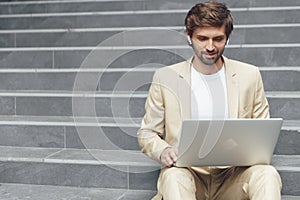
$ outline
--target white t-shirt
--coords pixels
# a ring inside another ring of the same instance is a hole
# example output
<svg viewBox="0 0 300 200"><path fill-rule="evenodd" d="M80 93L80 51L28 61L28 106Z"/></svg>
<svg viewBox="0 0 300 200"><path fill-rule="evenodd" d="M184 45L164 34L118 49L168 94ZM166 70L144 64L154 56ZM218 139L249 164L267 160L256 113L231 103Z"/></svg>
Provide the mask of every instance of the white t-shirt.
<svg viewBox="0 0 300 200"><path fill-rule="evenodd" d="M226 85L225 68L223 64L222 68L216 73L211 75L205 75L195 70L195 69L191 64L191 114L192 119L224 119L229 118L228 109L227 87Z"/></svg>

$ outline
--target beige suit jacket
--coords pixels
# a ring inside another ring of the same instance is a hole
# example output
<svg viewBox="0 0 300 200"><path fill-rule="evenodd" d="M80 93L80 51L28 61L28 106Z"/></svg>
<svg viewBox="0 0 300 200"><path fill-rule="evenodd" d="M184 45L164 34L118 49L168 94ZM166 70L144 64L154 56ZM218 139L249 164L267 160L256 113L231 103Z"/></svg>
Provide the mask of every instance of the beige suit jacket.
<svg viewBox="0 0 300 200"><path fill-rule="evenodd" d="M145 106L145 115L142 121L141 127L138 132L138 140L143 152L151 158L159 162L161 153L166 147L173 146L178 146L178 142L180 133L182 120L190 118L191 114L190 66L192 59L173 65L158 69L155 73L153 79ZM227 89L229 114L230 118L265 118L269 117L269 106L265 96L261 76L257 67L244 63L223 57L225 69Z"/></svg>

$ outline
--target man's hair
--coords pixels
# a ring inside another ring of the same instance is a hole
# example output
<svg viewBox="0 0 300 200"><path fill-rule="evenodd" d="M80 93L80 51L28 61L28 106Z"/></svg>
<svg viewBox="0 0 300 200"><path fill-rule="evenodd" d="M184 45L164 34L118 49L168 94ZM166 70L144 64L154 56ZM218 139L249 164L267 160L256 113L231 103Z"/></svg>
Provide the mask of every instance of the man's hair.
<svg viewBox="0 0 300 200"><path fill-rule="evenodd" d="M199 3L192 7L187 14L186 18L185 19L185 24L187 33L192 37L193 33L197 28L202 27L221 27L225 24L225 33L228 40L228 38L231 33L233 29L233 19L230 11L224 3L219 3L215 1L210 1L203 3Z"/></svg>

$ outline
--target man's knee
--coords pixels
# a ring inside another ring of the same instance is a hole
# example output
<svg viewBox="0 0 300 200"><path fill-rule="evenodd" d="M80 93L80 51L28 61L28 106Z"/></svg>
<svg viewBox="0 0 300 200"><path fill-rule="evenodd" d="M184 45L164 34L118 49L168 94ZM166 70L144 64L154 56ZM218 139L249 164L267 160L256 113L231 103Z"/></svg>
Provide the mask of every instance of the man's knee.
<svg viewBox="0 0 300 200"><path fill-rule="evenodd" d="M196 199L195 195L196 189L194 177L192 173L189 169L185 168L180 168L173 167L169 168L165 168L161 170L161 172L158 183L158 192L163 198L164 199L172 200L177 199L191 199L195 200Z"/></svg>
<svg viewBox="0 0 300 200"><path fill-rule="evenodd" d="M171 185L178 184L183 185L187 187L195 188L195 182L194 177L192 173L189 169L185 168L180 168L172 167L170 168L166 168L162 171L161 178L161 182L162 180L163 184L171 186Z"/></svg>
<svg viewBox="0 0 300 200"><path fill-rule="evenodd" d="M273 166L269 165L257 165L249 168L249 169L251 172L252 179L252 183L254 183L258 181L262 181L266 183L270 182L274 184L278 184L281 188L282 185L280 176L278 172Z"/></svg>
<svg viewBox="0 0 300 200"><path fill-rule="evenodd" d="M182 168L170 167L172 168L167 168L163 170L162 175L162 180L167 181L175 181L179 180L180 181L186 179L193 181L193 176L191 172L186 168Z"/></svg>
<svg viewBox="0 0 300 200"><path fill-rule="evenodd" d="M266 177L272 178L272 177L276 178L280 178L278 171L272 166L270 165L258 165L250 167L250 170L254 172L253 173L258 175L260 176L262 175Z"/></svg>

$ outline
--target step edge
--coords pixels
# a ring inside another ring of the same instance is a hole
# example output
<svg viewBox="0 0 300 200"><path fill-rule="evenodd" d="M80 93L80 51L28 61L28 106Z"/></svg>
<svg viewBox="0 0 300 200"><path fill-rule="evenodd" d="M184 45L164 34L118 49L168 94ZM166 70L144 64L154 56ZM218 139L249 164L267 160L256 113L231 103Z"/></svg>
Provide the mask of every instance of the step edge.
<svg viewBox="0 0 300 200"><path fill-rule="evenodd" d="M6 34L11 33L15 34L22 33L60 33L71 32L69 33L75 32L73 33L80 32L96 32L117 31L127 31L148 30L175 30L184 31L186 27L182 26L151 26L147 27L117 27L95 28L64 28L42 29L4 29L0 30L0 34ZM234 25L234 29L241 29L260 28L283 28L300 27L300 23L286 23L276 24L272 23L274 24L246 24Z"/></svg>
<svg viewBox="0 0 300 200"><path fill-rule="evenodd" d="M126 67L122 68L118 67L102 68L101 67L95 68L88 67L68 68L0 68L0 73L76 73L83 72L81 73L92 72L106 73L111 72L109 73L116 72L153 72L160 68L161 68L160 65L156 67ZM300 66L275 66L277 67L269 66L258 66L259 70L262 71L300 71Z"/></svg>
<svg viewBox="0 0 300 200"><path fill-rule="evenodd" d="M73 118L75 117L53 116L43 116L45 117L37 116L8 116L2 115L0 118L0 125L21 125L44 126L82 126L91 127L95 126L106 127L135 127L139 129L142 118L129 118L131 119L126 118L106 117L79 117ZM296 131L300 132L300 120L284 120L282 130Z"/></svg>
<svg viewBox="0 0 300 200"><path fill-rule="evenodd" d="M24 90L12 90L10 91L6 90L6 91L0 90L0 96L5 97L56 97L85 98L147 98L148 94L148 91L139 91L141 92L133 91L119 91L115 90L111 91L80 91L72 90L74 91L54 90L32 90L28 91ZM300 91L265 91L265 94L267 98L300 98Z"/></svg>
<svg viewBox="0 0 300 200"><path fill-rule="evenodd" d="M153 192L154 194L158 191L154 190L146 189L130 189L112 188L90 188L86 187L70 186L51 185L38 185L34 184L18 183L10 183L0 182L0 185L4 187L8 186L9 187L16 187L14 188L23 187L25 188L32 187L36 189L47 187L49 187L55 189L70 190L68 189L74 190L72 189L81 190L84 192L91 190L92 191L106 191L110 192L117 191L124 192L123 195L128 192ZM300 198L300 196L288 195L281 195L281 197L285 200L295 199L299 200Z"/></svg>
<svg viewBox="0 0 300 200"><path fill-rule="evenodd" d="M0 162L28 162L41 163L58 164L62 164L95 165L127 166L138 167L152 167L157 168L161 166L144 155L141 151L131 150L95 150L91 149L89 150L83 149L61 148L63 149L55 148L48 148L26 147L12 147L0 146L0 151L3 149L10 150L29 151L35 152L49 150L54 150L44 157L20 156L18 152L16 155L8 156L0 156ZM138 156L143 159L143 162L139 161L118 161L110 159L106 160L100 160L94 157L96 152L102 152L106 153L113 152L127 152ZM78 152L78 154L83 153L86 155L90 155L88 159L74 159L67 157L63 158L57 158L54 156L61 155L65 152L71 152L69 151Z"/></svg>
<svg viewBox="0 0 300 200"><path fill-rule="evenodd" d="M130 2L131 1L144 1L142 0L40 0L38 1L26 1L6 2L0 2L0 5L18 5L35 4L53 4L60 3L58 4L69 3L78 3L83 2L81 3L94 2L111 2L126 1Z"/></svg>
<svg viewBox="0 0 300 200"><path fill-rule="evenodd" d="M143 45L138 45L134 46L85 46L63 47L8 47L0 48L0 52L25 52L46 51L50 52L61 51L106 51L125 50L123 51L130 50L143 50L152 49L173 50L180 50L189 49L191 48L187 45L151 45L147 46ZM276 44L230 44L226 47L229 49L243 48L245 49L250 48L248 49L255 48L298 48L300 47L300 43L280 43Z"/></svg>
<svg viewBox="0 0 300 200"><path fill-rule="evenodd" d="M71 151L80 153L81 152L91 155L92 159L85 159L79 160L81 159L61 158L52 158L47 155L47 156L43 158L25 157L20 156L16 155L17 156L3 157L5 156L0 157L0 162L32 162L53 163L60 164L58 163L69 164L77 164L100 165L125 165L129 166L150 167L159 167L159 164L144 155L142 152L138 151L128 150L124 151L120 150L100 150L66 149L60 149L54 148L58 152L51 153L57 155L66 152ZM93 156L93 152L103 152L107 153L112 152L125 152L132 153L150 161L145 162L137 161L136 162L132 161L102 161L98 160ZM277 164L273 166L280 171L291 171L296 172L294 171L300 172L300 167L291 165L287 166ZM9 147L1 146L0 150L3 149L8 149L31 150L35 152L39 151L53 149L51 148L45 148L13 147ZM300 155L273 155L272 159L277 159L281 158L288 159L296 159L300 160Z"/></svg>
<svg viewBox="0 0 300 200"><path fill-rule="evenodd" d="M76 12L46 13L38 13L10 14L0 14L0 18L23 18L44 17L54 17L85 16L111 15L140 15L161 14L171 14L175 13L182 14L186 14L188 11L188 9L170 9L166 10L138 10L116 11L104 11L82 12ZM300 6L275 6L271 7L265 6L267 7L252 7L230 8L231 12L260 12L265 11L263 12L270 11L287 11L300 10Z"/></svg>

